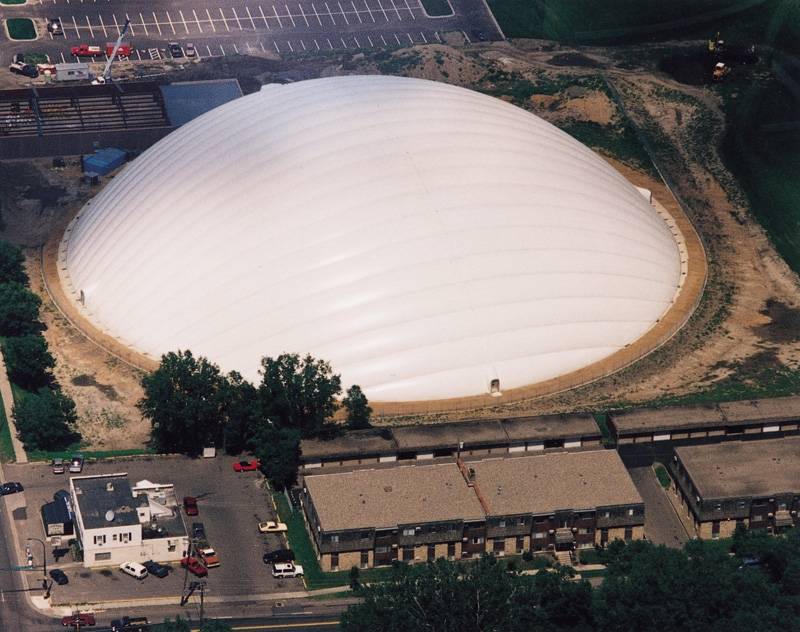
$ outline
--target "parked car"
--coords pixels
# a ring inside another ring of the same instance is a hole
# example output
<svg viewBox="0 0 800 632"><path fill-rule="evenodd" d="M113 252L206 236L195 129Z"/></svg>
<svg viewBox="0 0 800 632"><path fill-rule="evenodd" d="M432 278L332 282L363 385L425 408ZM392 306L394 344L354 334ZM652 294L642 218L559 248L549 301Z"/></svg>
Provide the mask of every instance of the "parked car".
<svg viewBox="0 0 800 632"><path fill-rule="evenodd" d="M199 540L206 540L206 534L203 522L192 522L192 538Z"/></svg>
<svg viewBox="0 0 800 632"><path fill-rule="evenodd" d="M73 613L75 614L64 616L61 620L62 626L79 627L96 625L95 616L91 613Z"/></svg>
<svg viewBox="0 0 800 632"><path fill-rule="evenodd" d="M196 49L194 43L187 43L184 48L184 51L187 58L195 58L197 55Z"/></svg>
<svg viewBox="0 0 800 632"><path fill-rule="evenodd" d="M233 464L233 468L235 472L257 471L259 467L260 463L258 459L254 459L249 461L241 461Z"/></svg>
<svg viewBox="0 0 800 632"><path fill-rule="evenodd" d="M72 46L70 50L72 55L78 57L92 57L96 55L102 55L103 51L101 47L97 45L91 45L83 43L77 46Z"/></svg>
<svg viewBox="0 0 800 632"><path fill-rule="evenodd" d="M267 521L265 522L260 522L258 525L258 531L261 533L272 533L283 532L287 531L287 525L284 523L272 521Z"/></svg>
<svg viewBox="0 0 800 632"><path fill-rule="evenodd" d="M66 467L63 458L55 458L52 462L52 470L53 474L64 474L66 471Z"/></svg>
<svg viewBox="0 0 800 632"><path fill-rule="evenodd" d="M274 563L272 569L272 576L278 578L294 578L303 576L303 566L297 565L291 563Z"/></svg>
<svg viewBox="0 0 800 632"><path fill-rule="evenodd" d="M61 585L65 585L69 583L68 576L60 569L52 569L49 573L50 576L56 584Z"/></svg>
<svg viewBox="0 0 800 632"><path fill-rule="evenodd" d="M199 511L196 497L186 496L183 499L183 505L186 515L193 516L198 515Z"/></svg>
<svg viewBox="0 0 800 632"><path fill-rule="evenodd" d="M7 495L17 493L24 491L24 488L22 484L18 482L5 482L0 488L0 495Z"/></svg>
<svg viewBox="0 0 800 632"><path fill-rule="evenodd" d="M10 71L15 74L19 74L30 78L34 78L38 77L39 73L35 66L19 62L15 62L10 65L9 68Z"/></svg>
<svg viewBox="0 0 800 632"><path fill-rule="evenodd" d="M47 30L53 35L63 35L63 28L60 19L56 18L48 19Z"/></svg>
<svg viewBox="0 0 800 632"><path fill-rule="evenodd" d="M119 619L112 620L110 626L112 632L143 632L149 629L149 620L145 617L136 617L124 616Z"/></svg>
<svg viewBox="0 0 800 632"><path fill-rule="evenodd" d="M290 562L294 560L294 552L290 549L276 549L278 550L271 551L264 554L262 559L265 564L284 563Z"/></svg>
<svg viewBox="0 0 800 632"><path fill-rule="evenodd" d="M175 42L170 42L168 46L170 53L173 58L180 58L184 56L183 51L179 43Z"/></svg>
<svg viewBox="0 0 800 632"><path fill-rule="evenodd" d="M152 560L144 561L143 565L149 574L157 577L162 578L166 577L169 573L169 567L158 563Z"/></svg>
<svg viewBox="0 0 800 632"><path fill-rule="evenodd" d="M148 572L144 565L130 561L122 563L119 567L121 571L139 580L147 578Z"/></svg>
<svg viewBox="0 0 800 632"><path fill-rule="evenodd" d="M191 573L199 577L204 577L208 575L207 569L197 558L193 557L186 557L181 560L181 566L188 569Z"/></svg>
<svg viewBox="0 0 800 632"><path fill-rule="evenodd" d="M84 456L81 454L76 454L71 457L69 467L69 473L81 473L84 465Z"/></svg>
<svg viewBox="0 0 800 632"><path fill-rule="evenodd" d="M206 568L214 568L220 566L220 560L214 549L209 546L205 546L197 549L197 556Z"/></svg>

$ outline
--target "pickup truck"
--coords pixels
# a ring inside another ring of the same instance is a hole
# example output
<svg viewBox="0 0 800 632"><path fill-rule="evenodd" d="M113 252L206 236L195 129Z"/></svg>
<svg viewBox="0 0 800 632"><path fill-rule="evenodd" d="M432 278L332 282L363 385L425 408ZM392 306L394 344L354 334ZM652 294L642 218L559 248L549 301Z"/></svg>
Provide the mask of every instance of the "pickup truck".
<svg viewBox="0 0 800 632"><path fill-rule="evenodd" d="M130 44L126 43L121 43L119 48L117 52L117 57L129 57L131 53L132 49ZM110 57L114 51L115 43L106 43L105 47L106 55Z"/></svg>
<svg viewBox="0 0 800 632"><path fill-rule="evenodd" d="M78 57L89 57L97 55L101 55L103 51L100 46L84 44L79 44L81 45L71 47L71 55Z"/></svg>
<svg viewBox="0 0 800 632"><path fill-rule="evenodd" d="M111 632L143 632L149 629L149 623L147 617L135 617L123 616L122 618L113 620L111 622Z"/></svg>
<svg viewBox="0 0 800 632"><path fill-rule="evenodd" d="M196 554L199 560L208 568L220 567L220 561L214 549L207 543L201 543L197 545Z"/></svg>

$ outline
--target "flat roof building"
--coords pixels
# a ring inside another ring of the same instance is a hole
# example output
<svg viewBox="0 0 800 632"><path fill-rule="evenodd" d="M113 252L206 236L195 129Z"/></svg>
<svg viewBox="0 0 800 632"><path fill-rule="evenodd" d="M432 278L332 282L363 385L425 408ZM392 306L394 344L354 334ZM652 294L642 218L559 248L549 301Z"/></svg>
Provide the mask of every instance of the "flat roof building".
<svg viewBox="0 0 800 632"><path fill-rule="evenodd" d="M602 545L613 539L643 538L644 505L617 452L609 450L588 450L468 461L456 459L441 463L405 465L305 475L303 486L303 502L312 535L323 570L384 565L398 559L411 562L446 557L453 559L469 558L487 552L502 555L526 550L567 552Z"/></svg>
<svg viewBox="0 0 800 632"><path fill-rule="evenodd" d="M795 525L800 504L800 436L754 442L746 441L720 443L711 445L683 446L675 449L670 468L673 478L673 489L688 517L692 519L698 535L705 538L728 537L738 525L774 533Z"/></svg>

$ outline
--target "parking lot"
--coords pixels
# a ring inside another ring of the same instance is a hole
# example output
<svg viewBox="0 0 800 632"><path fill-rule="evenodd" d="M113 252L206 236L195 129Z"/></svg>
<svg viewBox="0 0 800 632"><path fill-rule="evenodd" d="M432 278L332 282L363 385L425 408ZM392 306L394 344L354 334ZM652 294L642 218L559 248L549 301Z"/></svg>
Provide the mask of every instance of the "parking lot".
<svg viewBox="0 0 800 632"><path fill-rule="evenodd" d="M206 595L248 595L303 590L302 580L296 579L275 580L261 558L264 552L281 546L281 535L257 533L257 522L274 518L272 505L259 472L235 473L232 467L235 458L195 459L154 457L148 458L87 463L81 475L105 474L127 472L131 484L144 479L157 483L173 483L178 499L190 494L198 499L199 516L184 517L187 528L195 521L203 521L208 539L219 555L222 566L208 571ZM53 605L155 597L174 597L177 604L184 585L184 572L176 562L168 578L161 579L151 576L139 582L115 568L87 569L67 556L56 562L48 545L48 568L63 568L69 579L69 585L52 587ZM26 490L22 493L4 497L3 502L9 503L17 530L19 551L24 551L27 537L45 539L39 508L51 500L54 492L69 487L68 474L54 475L48 465L9 465L4 467L7 479L21 482ZM32 542L35 565L41 565L41 544ZM37 586L38 573L31 572L29 579L30 586Z"/></svg>
<svg viewBox="0 0 800 632"><path fill-rule="evenodd" d="M253 53L296 53L350 49L395 48L419 44L442 42L442 32L460 32L466 41L498 39L502 37L483 0L451 0L452 15L430 18L418 0L311 0L286 2L275 0L230 1L176 0L167 4L144 0L123 3L119 0L36 0L15 10L15 16L35 18L41 36L37 42L11 42L3 46L11 51L43 52L55 63L74 60L69 47L82 43L102 45L115 40L128 19L131 25L125 39L132 44L131 61L171 58L167 42L193 43L200 58ZM63 35L54 35L45 28L47 19L58 18L63 26ZM103 55L88 59L97 62L106 60Z"/></svg>

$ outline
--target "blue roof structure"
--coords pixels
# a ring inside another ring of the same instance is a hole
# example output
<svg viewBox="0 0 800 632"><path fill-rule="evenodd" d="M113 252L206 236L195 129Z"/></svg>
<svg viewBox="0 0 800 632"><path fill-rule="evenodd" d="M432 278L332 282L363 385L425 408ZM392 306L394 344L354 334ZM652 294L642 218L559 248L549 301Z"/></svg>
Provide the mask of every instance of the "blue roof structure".
<svg viewBox="0 0 800 632"><path fill-rule="evenodd" d="M242 96L242 92L237 79L220 79L203 81L179 82L161 86L161 90L167 115L172 125L178 127L217 107Z"/></svg>

